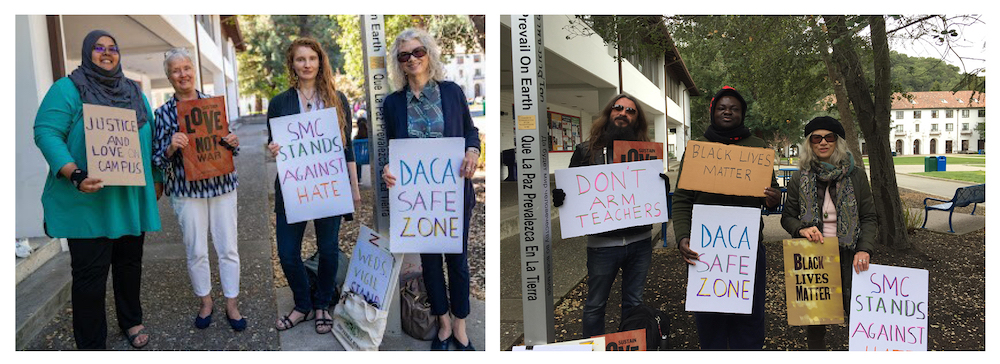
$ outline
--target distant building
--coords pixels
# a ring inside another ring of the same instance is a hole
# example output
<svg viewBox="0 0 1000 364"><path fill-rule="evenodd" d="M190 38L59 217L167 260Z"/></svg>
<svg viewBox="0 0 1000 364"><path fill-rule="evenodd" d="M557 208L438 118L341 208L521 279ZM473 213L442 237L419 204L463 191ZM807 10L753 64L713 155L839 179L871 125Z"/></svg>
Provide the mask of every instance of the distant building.
<svg viewBox="0 0 1000 364"><path fill-rule="evenodd" d="M485 98L486 94L485 79L485 69L486 65L484 53L480 52L476 53L466 53L466 49L460 45L456 45L455 52L445 66L445 79L454 82L460 86L463 90L467 99L471 101L478 98Z"/></svg>
<svg viewBox="0 0 1000 364"><path fill-rule="evenodd" d="M901 98L899 94L895 94L891 114L892 130L889 136L892 149L898 155L925 155L970 152L974 153L980 150L985 150L985 142L976 130L978 125L986 123L986 93L963 91L955 93L948 91L933 91L931 92L911 92L912 100Z"/></svg>

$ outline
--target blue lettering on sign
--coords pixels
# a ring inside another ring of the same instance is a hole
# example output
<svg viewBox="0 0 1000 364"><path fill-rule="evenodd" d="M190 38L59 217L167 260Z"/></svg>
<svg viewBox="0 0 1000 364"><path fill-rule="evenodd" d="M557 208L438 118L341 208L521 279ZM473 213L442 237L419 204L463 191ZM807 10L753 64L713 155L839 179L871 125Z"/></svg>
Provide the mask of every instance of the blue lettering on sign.
<svg viewBox="0 0 1000 364"><path fill-rule="evenodd" d="M723 226L718 226L714 234L706 225L702 224L701 244L702 248L708 247L710 246L714 248L717 243L721 242L722 246L726 248L741 249L743 242L747 242L747 249L751 250L747 226L742 227L742 234L740 231L740 227L733 225L729 227L728 232L723 230ZM734 228L739 235L735 241L733 238Z"/></svg>

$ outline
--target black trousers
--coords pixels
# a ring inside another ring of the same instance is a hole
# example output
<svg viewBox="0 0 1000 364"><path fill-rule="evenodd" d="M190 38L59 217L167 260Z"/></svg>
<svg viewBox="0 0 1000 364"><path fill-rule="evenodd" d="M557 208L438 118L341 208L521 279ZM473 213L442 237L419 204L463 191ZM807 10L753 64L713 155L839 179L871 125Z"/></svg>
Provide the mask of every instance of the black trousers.
<svg viewBox="0 0 1000 364"><path fill-rule="evenodd" d="M85 350L100 350L106 348L107 324L105 301L107 280L110 266L112 274L112 284L119 327L122 332L142 323L142 311L140 301L140 288L144 234L137 236L124 236L120 238L68 239L71 257L73 325L75 342L78 349Z"/></svg>

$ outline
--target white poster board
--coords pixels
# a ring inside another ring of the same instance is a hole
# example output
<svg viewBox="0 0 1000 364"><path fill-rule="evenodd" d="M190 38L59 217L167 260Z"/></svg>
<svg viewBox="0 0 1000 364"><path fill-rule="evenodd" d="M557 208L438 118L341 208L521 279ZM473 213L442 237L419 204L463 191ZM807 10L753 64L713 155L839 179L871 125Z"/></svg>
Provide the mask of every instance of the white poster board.
<svg viewBox="0 0 1000 364"><path fill-rule="evenodd" d="M137 114L135 110L92 104L83 104L83 117L88 177L101 179L105 186L145 186L145 166L143 160L137 121Z"/></svg>
<svg viewBox="0 0 1000 364"><path fill-rule="evenodd" d="M705 205L695 204L692 208L690 248L700 254L696 265L688 266L688 283L685 310L690 311L748 314L752 312L754 292L760 222L760 208Z"/></svg>
<svg viewBox="0 0 1000 364"><path fill-rule="evenodd" d="M598 233L635 226L668 222L665 183L659 175L663 169L663 160L642 161L569 168L555 171L556 186L564 191L566 197L563 205L559 207L559 215L562 239Z"/></svg>
<svg viewBox="0 0 1000 364"><path fill-rule="evenodd" d="M926 351L928 332L928 287L929 279L928 270L870 264L868 270L859 274L852 271L853 277L850 305L849 346L850 351Z"/></svg>
<svg viewBox="0 0 1000 364"><path fill-rule="evenodd" d="M389 170L396 178L396 183L389 191L391 252L396 253L461 253L463 249L464 221L464 182L460 170L464 156L465 138L421 138L417 139L390 139Z"/></svg>
<svg viewBox="0 0 1000 364"><path fill-rule="evenodd" d="M343 292L353 292L363 296L367 303L381 310L387 309L386 304L391 293L390 284L395 263L395 257L387 250L388 241L366 226L361 225L357 241L350 260L347 275L343 287Z"/></svg>
<svg viewBox="0 0 1000 364"><path fill-rule="evenodd" d="M282 147L276 158L279 183L281 188L287 222L294 223L350 213L354 211L353 200L348 170L344 152L344 140L339 128L337 111L334 107L315 111L270 119L273 141Z"/></svg>

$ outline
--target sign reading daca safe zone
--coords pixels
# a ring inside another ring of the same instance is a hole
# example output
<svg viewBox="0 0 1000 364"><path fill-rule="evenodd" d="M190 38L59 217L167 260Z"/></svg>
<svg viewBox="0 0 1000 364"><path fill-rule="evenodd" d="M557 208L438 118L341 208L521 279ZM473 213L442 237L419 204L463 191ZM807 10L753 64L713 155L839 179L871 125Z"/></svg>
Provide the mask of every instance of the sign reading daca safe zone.
<svg viewBox="0 0 1000 364"><path fill-rule="evenodd" d="M838 239L834 237L826 237L822 243L814 243L804 239L783 239L787 314L788 324L794 326L839 324L844 322L843 296Z"/></svg>
<svg viewBox="0 0 1000 364"><path fill-rule="evenodd" d="M91 104L83 104L83 117L88 177L102 179L104 186L145 186L145 168L142 157L142 153L138 131L137 114L135 110Z"/></svg>
<svg viewBox="0 0 1000 364"><path fill-rule="evenodd" d="M615 140L613 146L614 153L612 159L612 163L629 162L659 159L663 159L663 143L655 142L629 141Z"/></svg>
<svg viewBox="0 0 1000 364"><path fill-rule="evenodd" d="M700 254L696 265L688 265L688 282L685 307L686 311L751 314L754 294L764 294L764 292L754 292L760 222L760 208L754 208L696 204L692 206L690 248Z"/></svg>
<svg viewBox="0 0 1000 364"><path fill-rule="evenodd" d="M609 164L561 169L555 171L556 185L566 193L565 203L560 207L560 220L562 239L598 233L629 227L664 222L668 222L666 196L663 179L659 175L663 167L662 160L649 160L636 162Z"/></svg>
<svg viewBox="0 0 1000 364"><path fill-rule="evenodd" d="M870 264L868 270L860 273L853 273L850 306L850 324L848 327L849 351L873 351L896 350L927 351L928 323L928 286L929 280L928 270Z"/></svg>
<svg viewBox="0 0 1000 364"><path fill-rule="evenodd" d="M270 119L273 141L282 147L276 157L279 183L281 188L287 221L293 223L350 213L354 211L352 192L344 154L344 144L338 122L337 108L329 108L320 110Z"/></svg>
<svg viewBox="0 0 1000 364"><path fill-rule="evenodd" d="M188 135L188 147L181 152L184 164L185 180L190 181L202 180L231 173L235 170L232 152L220 144L221 139L230 134L224 96L181 101L177 103L177 112L179 129Z"/></svg>
<svg viewBox="0 0 1000 364"><path fill-rule="evenodd" d="M394 253L461 253L463 249L464 221L464 180L461 176L460 170L464 156L465 138L425 138L421 139L390 139L390 151L389 170L396 178L396 183L389 191L390 201L390 250Z"/></svg>
<svg viewBox="0 0 1000 364"><path fill-rule="evenodd" d="M773 165L774 151L767 148L760 148L748 147L709 142L688 141L683 159L683 169L679 178L677 188L729 195L765 197L764 190L769 187L773 173Z"/></svg>

